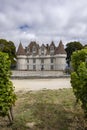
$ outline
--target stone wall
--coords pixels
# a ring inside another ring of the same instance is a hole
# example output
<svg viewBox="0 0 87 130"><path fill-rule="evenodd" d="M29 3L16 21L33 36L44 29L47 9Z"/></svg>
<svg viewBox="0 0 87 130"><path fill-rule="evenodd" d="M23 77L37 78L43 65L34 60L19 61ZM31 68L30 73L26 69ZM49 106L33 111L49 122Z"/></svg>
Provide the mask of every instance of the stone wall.
<svg viewBox="0 0 87 130"><path fill-rule="evenodd" d="M44 71L48 70L51 71L49 70L55 70L60 71L61 70L65 70L66 64L66 55L64 54L57 54L59 55L49 56L51 55L43 56L38 56L40 55L34 56L24 56L20 55L22 56L17 56L17 70L30 70L28 71L35 70L40 71L42 67ZM52 68L51 66L53 66L53 69ZM53 63L52 61L53 58ZM42 61L43 59L43 63Z"/></svg>
<svg viewBox="0 0 87 130"><path fill-rule="evenodd" d="M64 76L64 72L62 71L18 71L14 70L16 71L12 71L12 78L33 78L31 77L43 78L46 77L44 78L51 77L59 77Z"/></svg>

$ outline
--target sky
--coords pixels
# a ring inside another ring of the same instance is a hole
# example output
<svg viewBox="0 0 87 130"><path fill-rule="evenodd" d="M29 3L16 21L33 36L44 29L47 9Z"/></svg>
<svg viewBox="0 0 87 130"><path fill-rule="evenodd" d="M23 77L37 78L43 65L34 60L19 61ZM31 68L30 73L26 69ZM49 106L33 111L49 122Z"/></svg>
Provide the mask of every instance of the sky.
<svg viewBox="0 0 87 130"><path fill-rule="evenodd" d="M59 41L62 40L65 46L68 42L74 41L78 41L82 43L83 45L86 44L87 44L87 0L0 0L0 39L4 39L12 41L15 43L15 46L18 46L20 42L24 45L22 46L27 46L30 42L31 41L35 41L39 43L40 44L50 44L52 40L55 44L58 45Z"/></svg>

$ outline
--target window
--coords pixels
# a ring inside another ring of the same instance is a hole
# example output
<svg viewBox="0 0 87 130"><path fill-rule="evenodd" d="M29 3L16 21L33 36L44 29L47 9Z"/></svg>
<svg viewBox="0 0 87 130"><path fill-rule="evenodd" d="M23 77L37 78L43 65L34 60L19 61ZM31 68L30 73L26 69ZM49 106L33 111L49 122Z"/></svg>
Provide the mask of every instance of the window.
<svg viewBox="0 0 87 130"><path fill-rule="evenodd" d="M33 63L36 63L36 59L33 59Z"/></svg>
<svg viewBox="0 0 87 130"><path fill-rule="evenodd" d="M26 49L27 53L28 55L30 51L29 47L28 46Z"/></svg>
<svg viewBox="0 0 87 130"><path fill-rule="evenodd" d="M36 47L34 45L32 49L33 53L34 55L36 52Z"/></svg>
<svg viewBox="0 0 87 130"><path fill-rule="evenodd" d="M41 55L44 55L44 53L45 52L41 51Z"/></svg>
<svg viewBox="0 0 87 130"><path fill-rule="evenodd" d="M44 65L41 66L41 71L45 70L44 69Z"/></svg>
<svg viewBox="0 0 87 130"><path fill-rule="evenodd" d="M54 68L53 64L52 66L51 64L51 70L55 69Z"/></svg>
<svg viewBox="0 0 87 130"><path fill-rule="evenodd" d="M27 59L27 63L29 63L29 59Z"/></svg>
<svg viewBox="0 0 87 130"><path fill-rule="evenodd" d="M54 46L52 46L51 45L50 50L54 50Z"/></svg>
<svg viewBox="0 0 87 130"><path fill-rule="evenodd" d="M41 55L44 55L44 47L42 45L41 50Z"/></svg>
<svg viewBox="0 0 87 130"><path fill-rule="evenodd" d="M41 63L44 63L44 59L41 59Z"/></svg>
<svg viewBox="0 0 87 130"><path fill-rule="evenodd" d="M33 65L33 70L36 70L36 65Z"/></svg>
<svg viewBox="0 0 87 130"><path fill-rule="evenodd" d="M50 49L50 54L53 55L54 53L54 46L51 46Z"/></svg>
<svg viewBox="0 0 87 130"><path fill-rule="evenodd" d="M29 70L29 65L27 65L27 70Z"/></svg>
<svg viewBox="0 0 87 130"><path fill-rule="evenodd" d="M54 46L51 46L50 48L50 52L52 52L53 54L54 50Z"/></svg>
<svg viewBox="0 0 87 130"><path fill-rule="evenodd" d="M53 58L51 58L51 63L53 63Z"/></svg>

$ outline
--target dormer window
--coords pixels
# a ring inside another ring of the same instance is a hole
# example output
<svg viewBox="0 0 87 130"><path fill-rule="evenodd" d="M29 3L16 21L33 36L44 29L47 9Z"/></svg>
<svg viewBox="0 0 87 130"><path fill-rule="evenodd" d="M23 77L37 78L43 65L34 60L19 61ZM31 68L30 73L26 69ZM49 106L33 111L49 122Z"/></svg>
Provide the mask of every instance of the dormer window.
<svg viewBox="0 0 87 130"><path fill-rule="evenodd" d="M54 53L54 46L51 46L50 49L50 54L53 55Z"/></svg>
<svg viewBox="0 0 87 130"><path fill-rule="evenodd" d="M30 50L28 46L26 50L27 52L28 55L30 52Z"/></svg>
<svg viewBox="0 0 87 130"><path fill-rule="evenodd" d="M37 53L36 52L36 48L37 47L33 46L32 51L33 54Z"/></svg>
<svg viewBox="0 0 87 130"><path fill-rule="evenodd" d="M41 55L44 55L44 47L42 45L41 50Z"/></svg>

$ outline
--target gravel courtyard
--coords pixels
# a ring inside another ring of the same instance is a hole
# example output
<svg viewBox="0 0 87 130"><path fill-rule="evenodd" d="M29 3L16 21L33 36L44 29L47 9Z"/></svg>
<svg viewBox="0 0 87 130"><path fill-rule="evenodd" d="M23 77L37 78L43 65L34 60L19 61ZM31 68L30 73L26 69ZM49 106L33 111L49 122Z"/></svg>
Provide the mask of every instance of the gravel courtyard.
<svg viewBox="0 0 87 130"><path fill-rule="evenodd" d="M13 84L15 87L15 92L22 91L32 91L30 90L35 91L45 89L58 89L62 88L60 89L65 88L70 88L71 86L70 82L70 78L57 78L53 79L12 79Z"/></svg>

